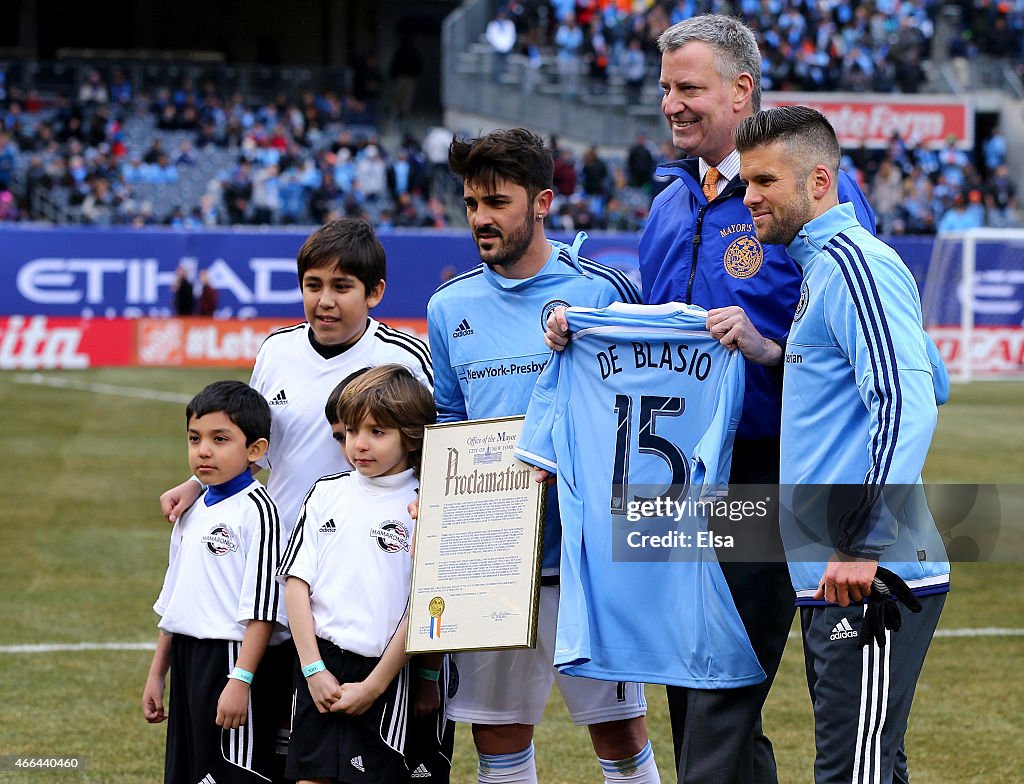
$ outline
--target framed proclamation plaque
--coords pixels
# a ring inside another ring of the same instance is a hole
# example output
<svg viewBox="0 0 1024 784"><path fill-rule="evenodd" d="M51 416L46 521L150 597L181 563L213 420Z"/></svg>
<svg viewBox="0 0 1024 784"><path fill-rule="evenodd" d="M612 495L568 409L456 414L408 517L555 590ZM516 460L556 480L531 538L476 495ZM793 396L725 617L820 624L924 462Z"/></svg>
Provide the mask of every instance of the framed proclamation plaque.
<svg viewBox="0 0 1024 784"><path fill-rule="evenodd" d="M424 440L418 517L414 535L414 558L407 645L407 653L528 648L536 645L545 484L537 483L533 469L513 456L524 418L519 416L427 426Z"/></svg>

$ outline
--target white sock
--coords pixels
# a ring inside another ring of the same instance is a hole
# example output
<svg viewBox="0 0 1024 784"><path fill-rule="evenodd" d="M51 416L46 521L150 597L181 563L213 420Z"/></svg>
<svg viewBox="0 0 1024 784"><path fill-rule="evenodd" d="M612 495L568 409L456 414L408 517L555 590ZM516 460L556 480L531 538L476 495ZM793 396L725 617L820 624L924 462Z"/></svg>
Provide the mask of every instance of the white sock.
<svg viewBox="0 0 1024 784"><path fill-rule="evenodd" d="M519 752L509 754L491 755L478 754L478 784L537 784L537 777L534 753L534 747L532 742L527 748Z"/></svg>
<svg viewBox="0 0 1024 784"><path fill-rule="evenodd" d="M644 748L634 756L623 760L607 760L598 758L607 784L617 784L624 782L631 784L660 784L660 776L655 761L652 745L649 740Z"/></svg>

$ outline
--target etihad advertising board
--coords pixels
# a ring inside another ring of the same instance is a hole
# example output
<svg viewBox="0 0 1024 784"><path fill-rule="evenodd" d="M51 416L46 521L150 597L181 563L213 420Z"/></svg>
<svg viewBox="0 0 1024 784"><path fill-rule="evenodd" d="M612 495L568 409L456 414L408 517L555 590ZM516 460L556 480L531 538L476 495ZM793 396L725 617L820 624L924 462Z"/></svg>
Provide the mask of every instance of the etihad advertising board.
<svg viewBox="0 0 1024 784"><path fill-rule="evenodd" d="M0 231L0 315L33 315L142 318L171 316L172 288L179 265L185 267L194 280L197 270L207 270L219 296L217 318L284 318L299 322L303 314L296 270L296 255L310 229L222 230L196 232L161 229L44 228L2 227ZM373 315L382 318L423 318L428 298L443 281L480 263L476 250L466 231L379 232L387 257L387 283L385 296ZM584 244L584 255L636 275L636 234L592 238Z"/></svg>

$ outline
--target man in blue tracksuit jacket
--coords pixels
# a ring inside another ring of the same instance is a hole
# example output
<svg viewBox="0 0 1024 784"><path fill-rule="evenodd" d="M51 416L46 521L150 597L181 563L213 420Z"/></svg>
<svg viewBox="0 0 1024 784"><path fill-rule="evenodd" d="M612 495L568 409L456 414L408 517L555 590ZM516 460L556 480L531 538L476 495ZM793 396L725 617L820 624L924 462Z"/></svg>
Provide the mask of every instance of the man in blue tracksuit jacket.
<svg viewBox="0 0 1024 784"><path fill-rule="evenodd" d="M903 740L915 687L949 587L949 563L923 494L921 474L936 422L935 392L916 283L897 254L859 225L851 205L838 203L839 147L832 125L816 110L797 106L762 111L740 124L735 138L747 187L744 199L762 244L785 244L802 271L801 292L786 345L781 433L781 525L789 568L799 603L808 681L815 717L815 783L908 781Z"/></svg>

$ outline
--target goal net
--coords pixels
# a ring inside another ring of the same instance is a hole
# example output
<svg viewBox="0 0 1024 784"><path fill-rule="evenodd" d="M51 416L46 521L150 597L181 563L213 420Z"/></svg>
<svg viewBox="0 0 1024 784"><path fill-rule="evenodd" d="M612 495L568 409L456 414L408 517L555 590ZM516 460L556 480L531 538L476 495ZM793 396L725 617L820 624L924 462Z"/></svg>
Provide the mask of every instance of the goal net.
<svg viewBox="0 0 1024 784"><path fill-rule="evenodd" d="M951 377L958 380L1024 378L1024 229L973 229L937 235L933 247L922 298L924 326L937 343Z"/></svg>

